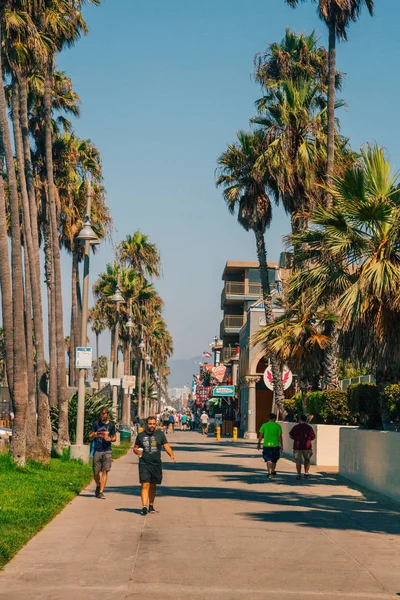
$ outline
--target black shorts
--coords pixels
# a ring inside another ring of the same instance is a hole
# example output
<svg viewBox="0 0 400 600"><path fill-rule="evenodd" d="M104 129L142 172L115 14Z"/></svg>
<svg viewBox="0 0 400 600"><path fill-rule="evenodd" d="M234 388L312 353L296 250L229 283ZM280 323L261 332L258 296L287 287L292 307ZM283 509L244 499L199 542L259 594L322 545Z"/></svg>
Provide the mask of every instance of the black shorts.
<svg viewBox="0 0 400 600"><path fill-rule="evenodd" d="M164 426L168 428L169 424L169 420L164 420L163 423Z"/></svg>
<svg viewBox="0 0 400 600"><path fill-rule="evenodd" d="M269 462L276 463L279 461L280 457L280 447L264 447L263 450L263 457L265 462Z"/></svg>
<svg viewBox="0 0 400 600"><path fill-rule="evenodd" d="M139 462L139 477L140 483L149 483L158 485L162 483L162 463L146 463L141 460Z"/></svg>

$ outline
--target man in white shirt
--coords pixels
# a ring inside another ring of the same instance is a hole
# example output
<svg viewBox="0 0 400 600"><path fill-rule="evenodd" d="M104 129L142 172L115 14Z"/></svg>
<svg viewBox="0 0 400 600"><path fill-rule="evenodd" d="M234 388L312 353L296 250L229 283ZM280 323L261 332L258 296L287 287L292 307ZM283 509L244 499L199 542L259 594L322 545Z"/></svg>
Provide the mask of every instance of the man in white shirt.
<svg viewBox="0 0 400 600"><path fill-rule="evenodd" d="M202 435L208 434L208 428L209 418L205 411L204 410L200 418L201 424Z"/></svg>

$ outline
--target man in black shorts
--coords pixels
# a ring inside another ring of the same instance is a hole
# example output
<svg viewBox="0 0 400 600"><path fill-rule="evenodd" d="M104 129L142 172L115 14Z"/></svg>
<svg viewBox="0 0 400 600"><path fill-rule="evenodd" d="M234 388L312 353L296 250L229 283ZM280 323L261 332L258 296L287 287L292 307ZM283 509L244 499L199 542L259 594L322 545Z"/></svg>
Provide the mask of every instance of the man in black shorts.
<svg viewBox="0 0 400 600"><path fill-rule="evenodd" d="M156 486L162 483L162 471L161 448L163 447L174 463L176 459L172 450L168 443L164 432L156 429L156 419L153 417L148 417L146 421L146 426L144 431L138 434L133 450L134 453L139 456L139 478L141 485L142 514L145 515L156 512L154 508L154 503L156 495Z"/></svg>

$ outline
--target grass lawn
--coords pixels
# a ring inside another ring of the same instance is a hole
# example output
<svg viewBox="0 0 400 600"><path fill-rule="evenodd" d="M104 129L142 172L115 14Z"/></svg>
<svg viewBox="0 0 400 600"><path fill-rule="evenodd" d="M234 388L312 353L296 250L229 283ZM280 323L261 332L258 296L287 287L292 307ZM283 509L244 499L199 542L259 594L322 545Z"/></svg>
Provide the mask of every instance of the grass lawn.
<svg viewBox="0 0 400 600"><path fill-rule="evenodd" d="M53 459L47 467L33 462L29 463L23 468L17 467L11 460L8 454L0 454L0 569L39 531L63 509L93 478L91 465L84 465L76 461ZM113 449L113 458L117 459L127 453L131 445L128 441Z"/></svg>

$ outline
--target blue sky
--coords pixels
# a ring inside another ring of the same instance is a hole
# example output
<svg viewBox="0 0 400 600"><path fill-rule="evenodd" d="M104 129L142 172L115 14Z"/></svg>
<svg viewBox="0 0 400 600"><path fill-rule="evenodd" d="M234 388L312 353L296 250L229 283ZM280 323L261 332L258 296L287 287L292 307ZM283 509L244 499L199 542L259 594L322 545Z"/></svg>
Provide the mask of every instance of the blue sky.
<svg viewBox="0 0 400 600"><path fill-rule="evenodd" d="M59 58L59 67L68 72L82 101L82 117L76 124L76 133L93 141L102 152L105 184L116 230L114 236L116 242L140 227L161 249L164 276L157 286L166 303L166 320L174 339L176 359L200 354L219 330L221 275L226 260L255 260L254 235L245 232L229 214L214 183L215 160L239 129L246 129L260 91L251 76L254 56L272 42L282 40L286 26L299 31L317 31L322 43L326 44L326 29L316 14L315 5L308 3L293 11L280 0L104 0L102 8L89 7L85 11L90 34ZM338 68L347 74L342 95L349 108L340 112L343 133L350 137L354 149L369 140L385 145L396 169L400 167L398 132L399 81L398 77L400 2L392 0L379 0L374 19L365 14L349 31L349 42L338 46ZM275 209L273 224L265 236L269 258L277 261L281 248L281 238L288 230L289 221L280 209ZM106 243L92 262L91 281L113 257L113 245ZM65 324L69 319L69 279L65 277ZM66 273L70 273L69 258L63 258ZM107 351L107 337L103 338L103 352Z"/></svg>

